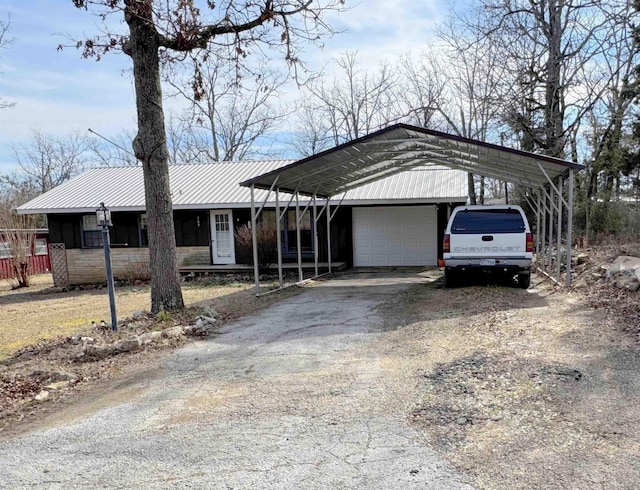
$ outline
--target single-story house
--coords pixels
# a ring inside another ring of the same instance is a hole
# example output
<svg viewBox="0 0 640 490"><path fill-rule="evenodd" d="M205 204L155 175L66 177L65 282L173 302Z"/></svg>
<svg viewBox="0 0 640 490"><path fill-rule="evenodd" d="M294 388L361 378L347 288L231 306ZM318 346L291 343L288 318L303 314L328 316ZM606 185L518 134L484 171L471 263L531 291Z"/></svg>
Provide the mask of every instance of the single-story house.
<svg viewBox="0 0 640 490"><path fill-rule="evenodd" d="M51 267L48 250L48 229L35 229L33 230L0 230L0 279L6 279L14 277L13 262L12 260L14 252L11 245L12 241L7 235L24 234L31 234L34 236L33 245L29 258L29 269L32 274L40 274L49 272Z"/></svg>
<svg viewBox="0 0 640 490"><path fill-rule="evenodd" d="M466 201L467 183L465 172L435 165L414 168L351 190L330 203L338 207L331 225L332 260L343 262L349 266L436 266L442 236L451 208ZM72 284L103 281L105 276L101 233L96 220L96 210L103 201L110 211L113 225L110 230L114 276L120 279L143 275L148 263L147 236L143 171L140 166L91 169L19 207L17 212L47 214L50 243L65 249L67 282ZM182 266L251 264L251 250L243 250L235 243L234 234L239 227L250 223L250 190L238 183L292 163L285 160L256 161L171 165L169 169L178 257ZM314 220L309 206L301 222L301 246L304 260L314 256L314 237L317 232L319 260L327 260L325 220ZM297 255L295 213L289 196L282 194L280 206L291 205L283 219L282 248L284 260L295 261ZM274 197L260 189L256 194L256 202L264 202L263 220L275 207Z"/></svg>

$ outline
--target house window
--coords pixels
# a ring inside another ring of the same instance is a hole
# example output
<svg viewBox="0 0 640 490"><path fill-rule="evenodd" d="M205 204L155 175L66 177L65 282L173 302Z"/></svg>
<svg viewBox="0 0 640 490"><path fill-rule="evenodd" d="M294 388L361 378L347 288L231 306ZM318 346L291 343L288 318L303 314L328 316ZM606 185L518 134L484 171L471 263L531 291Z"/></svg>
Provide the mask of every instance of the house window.
<svg viewBox="0 0 640 490"><path fill-rule="evenodd" d="M35 255L47 255L48 253L47 244L46 239L40 239L35 239L34 247L34 251Z"/></svg>
<svg viewBox="0 0 640 490"><path fill-rule="evenodd" d="M92 214L93 215L83 215L83 244L85 248L102 248L102 230L98 227L96 215Z"/></svg>
<svg viewBox="0 0 640 490"><path fill-rule="evenodd" d="M281 226L281 233L282 249L284 253L296 253L297 249L296 214L295 210L288 210L283 219ZM314 248L314 242L313 238L314 226L311 209L302 214L300 226L301 244L302 253L313 252ZM275 224L275 211L263 211L262 216L262 221Z"/></svg>
<svg viewBox="0 0 640 490"><path fill-rule="evenodd" d="M12 256L12 252L10 244L7 242L0 242L0 259L11 258Z"/></svg>
<svg viewBox="0 0 640 490"><path fill-rule="evenodd" d="M144 247L148 246L148 240L147 221L147 217L146 212L140 215L139 221L140 239L140 246Z"/></svg>
<svg viewBox="0 0 640 490"><path fill-rule="evenodd" d="M296 214L295 210L289 210L285 216L285 228L286 232L284 238L284 251L291 252L297 252ZM300 225L301 249L302 252L313 252L313 240L311 212L308 209L301 217Z"/></svg>

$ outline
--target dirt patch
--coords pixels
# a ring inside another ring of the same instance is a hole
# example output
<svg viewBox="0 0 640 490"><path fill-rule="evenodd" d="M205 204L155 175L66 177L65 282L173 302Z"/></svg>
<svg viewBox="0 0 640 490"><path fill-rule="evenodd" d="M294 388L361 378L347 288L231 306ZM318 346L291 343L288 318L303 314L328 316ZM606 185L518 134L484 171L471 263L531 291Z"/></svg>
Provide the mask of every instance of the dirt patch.
<svg viewBox="0 0 640 490"><path fill-rule="evenodd" d="M299 292L299 288L290 288L277 294L256 298L250 284L230 278L207 278L183 285L183 295L190 306L178 313L153 315L139 311L149 302L148 286L121 288L117 290L119 318L137 311L136 318L125 319L116 332L96 326L77 325L66 328L65 319L72 315L77 316L96 308L97 295L105 292L90 290L67 292L48 292L49 283L42 282L26 291L14 292L5 290L0 297L0 305L3 309L3 326L0 339L5 342L14 335L24 347L16 349L14 343L3 351L11 353L0 358L0 434L14 433L42 419L65 405L67 401L80 395L101 399L111 383L121 379L130 379L138 374L151 372L176 347L191 339L182 335L166 335L170 331L197 324L197 319L215 310L215 323L205 334L215 334L216 330L228 322L241 316L254 313ZM92 357L81 355L89 345L109 355ZM25 324L45 324L50 327L25 334ZM134 342L129 345L128 340L153 336L153 341L143 344ZM41 338L45 335L49 337L33 343L33 338ZM9 307L9 314L4 316L5 307Z"/></svg>
<svg viewBox="0 0 640 490"><path fill-rule="evenodd" d="M0 333L0 359L8 356L23 347L33 345L43 340L73 335L91 328L93 324L100 325L102 321L110 322L110 314L108 298L106 287L99 285L86 286L81 289L68 291L53 288L50 274L33 277L33 285L27 289L10 290L8 283L3 284L0 293L1 328ZM246 310L245 298L252 296L253 279L235 274L206 277L183 283L182 290L186 306L198 306L218 297L226 297L229 305L226 309L227 315L242 314ZM130 317L134 312L148 310L150 303L150 288L148 284L122 286L116 288L116 305L119 319Z"/></svg>
<svg viewBox="0 0 640 490"><path fill-rule="evenodd" d="M603 310L591 309L587 294L555 288L536 277L529 291L497 286L444 289L441 281L414 287L384 309L389 327L397 328L381 347L397 370L410 374L414 381L408 418L442 454L459 469L473 476L478 487L487 489L550 488L640 488L640 463L634 456L640 448L640 354L635 337L625 333L622 325Z"/></svg>

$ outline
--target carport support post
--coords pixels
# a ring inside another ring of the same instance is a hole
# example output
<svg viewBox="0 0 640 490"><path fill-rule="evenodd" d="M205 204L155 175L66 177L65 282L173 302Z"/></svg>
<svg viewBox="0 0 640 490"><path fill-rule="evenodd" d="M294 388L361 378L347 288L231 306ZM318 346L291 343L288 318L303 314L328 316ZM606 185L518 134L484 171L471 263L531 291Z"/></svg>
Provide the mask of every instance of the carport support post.
<svg viewBox="0 0 640 490"><path fill-rule="evenodd" d="M563 210L562 195L563 185L563 181L562 176L559 177L558 186L559 193L558 196L558 212L557 235L557 241L558 245L557 250L556 279L560 284L561 280L561 263L562 257L561 246L562 230Z"/></svg>
<svg viewBox="0 0 640 490"><path fill-rule="evenodd" d="M277 237L276 235L277 250L278 272L280 288L284 287L283 286L283 280L282 257L281 230L281 221L279 199L279 188L275 188L275 204L276 226Z"/></svg>
<svg viewBox="0 0 640 490"><path fill-rule="evenodd" d="M299 281L303 281L302 259L301 244L301 237L300 226L301 220L299 202L299 194L296 190L295 196L296 202L296 210L295 208L296 216L296 231L297 253L298 263Z"/></svg>
<svg viewBox="0 0 640 490"><path fill-rule="evenodd" d="M553 256L552 252L553 240L553 220L554 216L553 197L553 188L554 187L550 186L549 191L549 217L548 228L549 226L548 235L549 252L547 255L546 265L545 269L551 276L552 270L552 266Z"/></svg>
<svg viewBox="0 0 640 490"><path fill-rule="evenodd" d="M257 240L257 233L256 226L257 218L255 206L255 186L252 184L250 188L251 200L251 224L252 236L253 254L254 272L254 276L256 291L256 295L258 294L260 289L259 278L258 257Z"/></svg>
<svg viewBox="0 0 640 490"><path fill-rule="evenodd" d="M567 246L566 267L566 285L567 287L571 286L571 270L572 248L573 209L574 195L574 174L573 169L569 169L568 188L568 209L567 232L567 241L566 248Z"/></svg>
<svg viewBox="0 0 640 490"><path fill-rule="evenodd" d="M543 270L545 269L546 259L546 234L547 226L546 228L547 207L546 203L547 197L546 192L542 189L542 224L541 228L542 232L541 243L541 251L542 249L541 257L541 261L539 267Z"/></svg>
<svg viewBox="0 0 640 490"><path fill-rule="evenodd" d="M328 272L331 273L332 271L332 267L331 244L331 218L330 199L331 198L327 197L326 208L327 233L327 252L328 268Z"/></svg>
<svg viewBox="0 0 640 490"><path fill-rule="evenodd" d="M319 274L318 259L318 238L316 222L317 210L316 200L316 196L314 193L313 198L313 221L314 251L314 258L315 274L316 278Z"/></svg>
<svg viewBox="0 0 640 490"><path fill-rule="evenodd" d="M536 221L536 260L540 253L541 235L540 223L541 219L541 208L542 210L541 202L541 198L539 190L537 192L537 198Z"/></svg>

